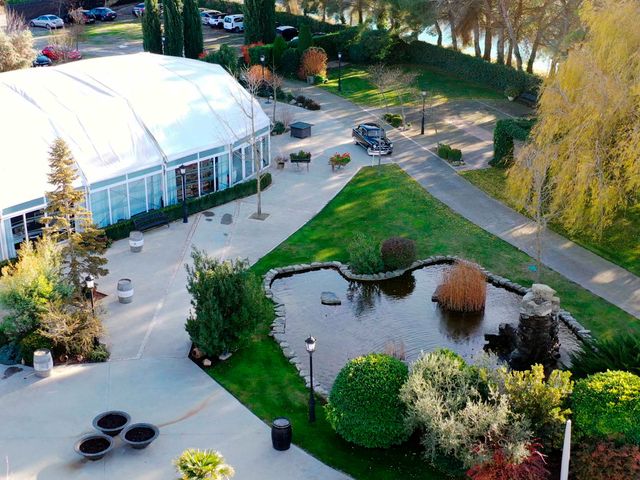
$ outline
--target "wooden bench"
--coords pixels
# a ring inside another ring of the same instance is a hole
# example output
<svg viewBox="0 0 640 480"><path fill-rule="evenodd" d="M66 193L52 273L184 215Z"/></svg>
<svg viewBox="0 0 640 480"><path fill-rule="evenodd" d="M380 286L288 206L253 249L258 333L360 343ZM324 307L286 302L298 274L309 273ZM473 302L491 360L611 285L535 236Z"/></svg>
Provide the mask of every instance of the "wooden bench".
<svg viewBox="0 0 640 480"><path fill-rule="evenodd" d="M538 102L538 98L537 94L530 92L524 92L518 96L517 100L522 103L532 108L536 106Z"/></svg>
<svg viewBox="0 0 640 480"><path fill-rule="evenodd" d="M135 215L130 218L133 220L134 226L137 231L143 231L151 229L156 227L165 225L169 226L169 222L168 218L162 211L158 210L153 210L146 212Z"/></svg>

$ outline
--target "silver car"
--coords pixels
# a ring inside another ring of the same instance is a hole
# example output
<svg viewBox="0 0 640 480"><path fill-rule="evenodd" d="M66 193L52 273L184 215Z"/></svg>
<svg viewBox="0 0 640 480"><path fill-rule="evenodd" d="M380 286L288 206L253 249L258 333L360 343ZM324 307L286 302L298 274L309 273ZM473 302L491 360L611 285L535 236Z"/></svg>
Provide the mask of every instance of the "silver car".
<svg viewBox="0 0 640 480"><path fill-rule="evenodd" d="M64 24L63 19L55 15L49 14L47 15L42 15L36 18L32 19L29 23L29 27L43 27L49 29L59 28L63 28Z"/></svg>

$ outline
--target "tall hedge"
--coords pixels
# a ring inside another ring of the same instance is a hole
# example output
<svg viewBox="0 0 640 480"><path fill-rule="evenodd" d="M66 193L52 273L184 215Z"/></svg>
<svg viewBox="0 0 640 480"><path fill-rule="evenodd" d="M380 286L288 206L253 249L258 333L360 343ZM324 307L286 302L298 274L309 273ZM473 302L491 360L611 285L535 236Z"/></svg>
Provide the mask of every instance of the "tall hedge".
<svg viewBox="0 0 640 480"><path fill-rule="evenodd" d="M184 54L186 58L197 59L204 50L202 27L202 23L198 7L197 0L184 0L183 16L184 32Z"/></svg>
<svg viewBox="0 0 640 480"><path fill-rule="evenodd" d="M502 119L497 121L493 136L494 152L494 158L489 162L493 166L505 168L511 165L513 160L514 148L514 140L526 141L536 121L535 119L521 118L515 118L513 119Z"/></svg>
<svg viewBox="0 0 640 480"><path fill-rule="evenodd" d="M145 0L144 16L142 16L143 46L143 50L151 53L162 54L163 50L162 41L162 35L160 17L160 12L158 0Z"/></svg>
<svg viewBox="0 0 640 480"><path fill-rule="evenodd" d="M244 16L245 45L258 42L271 43L275 38L275 0L244 0L243 10Z"/></svg>
<svg viewBox="0 0 640 480"><path fill-rule="evenodd" d="M164 22L165 42L164 51L165 55L182 57L184 48L184 36L183 13L182 15L183 5L182 0L165 0L164 5Z"/></svg>

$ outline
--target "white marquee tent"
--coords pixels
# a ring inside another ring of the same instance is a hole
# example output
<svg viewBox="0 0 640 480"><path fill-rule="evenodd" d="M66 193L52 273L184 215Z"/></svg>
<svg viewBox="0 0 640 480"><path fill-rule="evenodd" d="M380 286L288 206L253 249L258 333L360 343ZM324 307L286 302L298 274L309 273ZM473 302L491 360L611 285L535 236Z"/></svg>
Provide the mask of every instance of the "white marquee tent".
<svg viewBox="0 0 640 480"><path fill-rule="evenodd" d="M254 152L259 155L259 164L265 167L269 164L269 119L254 100L221 66L183 58L141 53L78 61L57 67L22 70L0 74L0 200L0 258L12 257L22 240L40 235L40 220L45 205L44 194L51 188L47 181L49 149L55 138L60 137L68 143L76 161L81 182L78 186L84 188L96 223L105 226L141 212L178 202L182 197L181 178L175 174L179 165L187 166L186 185L187 197L194 197L224 189L255 175ZM253 108L257 148L251 148L251 112Z"/></svg>

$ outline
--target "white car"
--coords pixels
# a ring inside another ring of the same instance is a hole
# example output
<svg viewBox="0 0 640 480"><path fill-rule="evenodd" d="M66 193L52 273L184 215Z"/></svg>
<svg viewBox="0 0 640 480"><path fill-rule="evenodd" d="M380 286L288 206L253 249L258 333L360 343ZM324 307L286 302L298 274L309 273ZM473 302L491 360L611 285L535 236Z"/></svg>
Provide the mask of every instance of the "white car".
<svg viewBox="0 0 640 480"><path fill-rule="evenodd" d="M244 31L243 16L242 14L236 14L234 15L227 15L224 19L224 29L228 31L239 32Z"/></svg>
<svg viewBox="0 0 640 480"><path fill-rule="evenodd" d="M200 15L202 24L204 25L208 25L209 23L210 18L221 13L222 12L220 12L216 10L203 10L205 11L200 11Z"/></svg>
<svg viewBox="0 0 640 480"><path fill-rule="evenodd" d="M63 28L64 24L63 19L55 15L42 15L38 17L33 19L29 23L29 27L42 27L50 29L59 28Z"/></svg>
<svg viewBox="0 0 640 480"><path fill-rule="evenodd" d="M210 15L208 19L208 23L211 28L223 28L224 24L224 18L228 15L224 13L220 13L218 14L214 14Z"/></svg>

